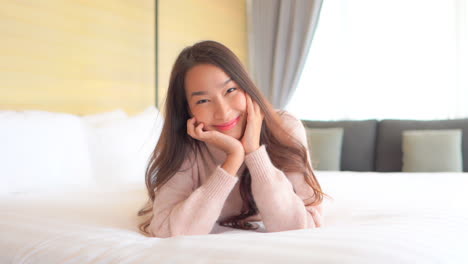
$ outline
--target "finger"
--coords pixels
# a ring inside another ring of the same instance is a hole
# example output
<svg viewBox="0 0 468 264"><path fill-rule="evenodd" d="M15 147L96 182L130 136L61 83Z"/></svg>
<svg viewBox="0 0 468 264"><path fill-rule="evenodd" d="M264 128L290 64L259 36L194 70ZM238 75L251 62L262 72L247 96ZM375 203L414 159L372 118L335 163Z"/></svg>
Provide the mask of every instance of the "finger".
<svg viewBox="0 0 468 264"><path fill-rule="evenodd" d="M203 129L204 125L205 124L201 123L195 128L195 132L198 138L202 138L203 136L203 131L204 133Z"/></svg>
<svg viewBox="0 0 468 264"><path fill-rule="evenodd" d="M260 104L257 104L258 112L258 113L261 117L262 121L264 118L264 114L262 110L259 105Z"/></svg>
<svg viewBox="0 0 468 264"><path fill-rule="evenodd" d="M254 110L253 102L250 96L249 95L247 99L248 101L248 105L247 105L249 116L252 116L249 118L253 118L255 113Z"/></svg>
<svg viewBox="0 0 468 264"><path fill-rule="evenodd" d="M191 118L187 120L187 133L191 136L193 137L194 133L194 128L195 118Z"/></svg>
<svg viewBox="0 0 468 264"><path fill-rule="evenodd" d="M264 115L259 105L255 100L254 102L251 98L251 100L253 107L253 112L254 112L256 117L257 117L261 120L263 120L264 116Z"/></svg>
<svg viewBox="0 0 468 264"><path fill-rule="evenodd" d="M253 101L253 104L254 110L257 115L261 115L261 112L259 104L257 102Z"/></svg>
<svg viewBox="0 0 468 264"><path fill-rule="evenodd" d="M321 216L315 208L311 207L312 208L307 208L308 210L311 214L314 221L316 227L321 227L322 225Z"/></svg>
<svg viewBox="0 0 468 264"><path fill-rule="evenodd" d="M248 93L245 93L246 103L246 109L248 115L249 112L250 103L249 99L250 97Z"/></svg>

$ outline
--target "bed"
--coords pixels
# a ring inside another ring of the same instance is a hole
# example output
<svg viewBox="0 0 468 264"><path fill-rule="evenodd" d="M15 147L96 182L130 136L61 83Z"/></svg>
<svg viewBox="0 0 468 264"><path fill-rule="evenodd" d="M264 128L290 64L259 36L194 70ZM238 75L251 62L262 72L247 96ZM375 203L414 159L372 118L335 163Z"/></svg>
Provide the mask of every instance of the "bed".
<svg viewBox="0 0 468 264"><path fill-rule="evenodd" d="M0 130L3 148L0 196L0 263L272 263L468 263L468 172L414 173L397 172L315 171L324 191L333 198L324 201L324 226L314 229L267 233L259 221L261 228L256 231L244 231L216 225L209 235L183 236L163 239L147 237L139 232L137 226L140 220L135 214L146 201L146 189L140 177L145 158L155 142L147 140L157 135L160 125L154 125L155 116L160 116L154 108L128 118L120 111L85 118L47 113L14 112L0 113L1 124L9 124L9 129ZM59 150L66 151L67 158L54 165L42 167L42 172L36 171L42 159L59 158L65 154ZM31 128L24 124L35 118L41 119L34 123L34 135L14 141ZM49 155L44 158L37 154L45 149L30 147L32 143L46 145ZM120 155L106 161L116 148L116 141L119 149L126 148ZM82 145L78 142L89 142L82 156L78 153ZM4 148L13 145L17 149L6 154ZM21 171L11 164L23 164ZM29 177L27 181L20 181L17 177ZM72 145L62 146L74 138ZM85 153L93 153L87 160ZM20 152L21 146L29 150ZM11 125L20 124L14 130ZM35 165L29 172L29 164Z"/></svg>
<svg viewBox="0 0 468 264"><path fill-rule="evenodd" d="M213 229L212 234L161 239L144 237L136 228L138 221L135 212L146 199L144 186L137 184L100 188L71 192L25 193L3 197L1 201L0 226L2 234L0 244L0 263L252 263L454 263L468 263L468 195L466 191L468 177L467 173L433 173L429 174L334 172L317 172L317 176L325 189L335 200L327 200L323 227L316 229L300 230L272 233L265 233L263 229L256 231L246 231L217 226Z"/></svg>

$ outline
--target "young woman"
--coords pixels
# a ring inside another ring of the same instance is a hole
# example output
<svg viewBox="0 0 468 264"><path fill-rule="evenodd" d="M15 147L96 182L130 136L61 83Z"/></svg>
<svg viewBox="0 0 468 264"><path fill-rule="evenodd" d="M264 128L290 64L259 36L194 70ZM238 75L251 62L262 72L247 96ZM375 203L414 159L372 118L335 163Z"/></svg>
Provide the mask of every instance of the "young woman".
<svg viewBox="0 0 468 264"><path fill-rule="evenodd" d="M321 203L324 195L312 169L309 159L305 130L300 120L285 112L275 111L256 87L236 55L222 44L212 41L203 41L184 49L178 57L172 69L165 107L165 123L158 143L152 155L146 173L146 184L149 196L148 204L138 212L139 216L150 214L148 220L140 224L140 230L147 235L164 238L173 236L209 234L216 223L240 229L257 229L251 221L262 221L267 232L320 227L322 219Z"/></svg>

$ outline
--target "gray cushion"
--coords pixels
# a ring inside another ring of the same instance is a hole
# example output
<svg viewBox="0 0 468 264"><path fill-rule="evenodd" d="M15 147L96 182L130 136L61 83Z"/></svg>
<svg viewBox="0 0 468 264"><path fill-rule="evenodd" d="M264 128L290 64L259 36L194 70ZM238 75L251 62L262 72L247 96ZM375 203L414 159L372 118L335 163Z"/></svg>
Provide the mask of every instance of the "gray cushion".
<svg viewBox="0 0 468 264"><path fill-rule="evenodd" d="M462 147L461 149L462 135L460 129L454 129L452 130L409 130L403 131L402 139L403 165L402 172L462 172Z"/></svg>
<svg viewBox="0 0 468 264"><path fill-rule="evenodd" d="M468 119L438 120L423 121L415 120L389 120L391 119L379 121L378 129L376 159L376 171L383 172L402 171L402 160L403 156L402 151L402 132L405 130L440 129L462 129L463 168L464 172L468 170Z"/></svg>
<svg viewBox="0 0 468 264"><path fill-rule="evenodd" d="M301 120L306 128L334 128L338 127L343 128L343 137L341 157L341 170L346 171L372 171L375 169L374 162L374 157L377 128L377 120L337 121L319 121Z"/></svg>
<svg viewBox="0 0 468 264"><path fill-rule="evenodd" d="M325 170L340 171L340 163L343 133L343 128L306 128L309 151L312 165L314 169L319 170Z"/></svg>

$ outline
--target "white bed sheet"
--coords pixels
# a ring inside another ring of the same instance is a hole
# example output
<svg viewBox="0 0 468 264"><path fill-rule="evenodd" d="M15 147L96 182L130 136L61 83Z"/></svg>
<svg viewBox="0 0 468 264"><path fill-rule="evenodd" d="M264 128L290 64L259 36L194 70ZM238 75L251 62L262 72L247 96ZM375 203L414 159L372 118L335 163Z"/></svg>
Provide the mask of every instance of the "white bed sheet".
<svg viewBox="0 0 468 264"><path fill-rule="evenodd" d="M116 186L109 188L57 192L52 194L30 193L2 196L0 200L0 263L184 263L468 263L468 173L417 173L329 172L315 172L324 190L335 199L326 201L323 228L270 233L236 230L218 226L208 235L177 237L164 239L145 237L138 232L136 212L146 200L144 187L139 185Z"/></svg>

